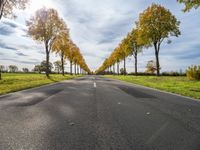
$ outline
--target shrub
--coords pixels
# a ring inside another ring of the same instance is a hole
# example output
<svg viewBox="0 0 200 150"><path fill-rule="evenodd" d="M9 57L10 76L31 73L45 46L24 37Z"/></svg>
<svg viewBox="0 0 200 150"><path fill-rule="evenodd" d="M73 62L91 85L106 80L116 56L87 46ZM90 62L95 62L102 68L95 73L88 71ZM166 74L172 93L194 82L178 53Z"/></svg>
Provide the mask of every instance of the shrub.
<svg viewBox="0 0 200 150"><path fill-rule="evenodd" d="M192 66L188 68L186 74L187 72L187 77L191 80L200 80L200 66L195 66L197 65L193 66Z"/></svg>
<svg viewBox="0 0 200 150"><path fill-rule="evenodd" d="M177 72L171 71L173 72L164 72L163 71L162 76L186 76L186 74L181 72Z"/></svg>

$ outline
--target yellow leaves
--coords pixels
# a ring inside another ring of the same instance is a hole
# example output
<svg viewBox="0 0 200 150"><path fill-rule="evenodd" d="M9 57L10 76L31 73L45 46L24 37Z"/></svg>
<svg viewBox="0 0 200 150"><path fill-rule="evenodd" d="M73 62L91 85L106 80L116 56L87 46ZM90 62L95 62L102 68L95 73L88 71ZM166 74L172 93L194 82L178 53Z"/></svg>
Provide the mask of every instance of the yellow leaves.
<svg viewBox="0 0 200 150"><path fill-rule="evenodd" d="M151 6L147 8L144 12L140 14L139 23L138 21L139 32L139 36L140 40L138 41L142 41L147 44L157 41L157 42L164 38L168 38L170 35L174 35L176 36L180 35L179 27L179 23L175 17L171 13L168 9L166 9L160 5L154 4L151 5Z"/></svg>
<svg viewBox="0 0 200 150"><path fill-rule="evenodd" d="M200 5L200 1L198 0L176 0L180 3L181 3L185 4L185 8L182 10L185 12L189 11L193 8L197 9L197 7L198 9Z"/></svg>
<svg viewBox="0 0 200 150"><path fill-rule="evenodd" d="M116 62L117 62L130 55L133 55L137 57L137 53L141 51L143 47L148 47L152 45L152 44L156 44L156 51L160 52L159 51L162 41L170 36L178 36L180 35L179 26L180 22L173 16L169 10L160 5L154 3L150 6L139 15L139 21L136 22L136 28L131 31L122 41L119 45L110 56L104 62L102 66L98 69L97 73L103 71L109 67L111 65Z"/></svg>
<svg viewBox="0 0 200 150"><path fill-rule="evenodd" d="M29 35L33 37L35 40L42 41L46 41L46 40L50 41L54 39L58 34L64 30L65 30L65 26L62 19L59 17L57 11L54 9L49 9L44 8L37 10L35 16L31 17L29 21L27 21L28 31Z"/></svg>
<svg viewBox="0 0 200 150"><path fill-rule="evenodd" d="M61 54L63 57L69 59L70 61L75 63L81 66L85 71L90 72L90 71L83 58L78 47L70 40L69 33L69 29L68 29L66 24L63 19L59 17L58 12L54 9L49 9L43 8L36 11L36 12L35 16L31 17L29 21L27 21L28 31L29 35L34 39L38 41L41 41L45 43L46 50L47 56L48 54L52 50L53 52Z"/></svg>

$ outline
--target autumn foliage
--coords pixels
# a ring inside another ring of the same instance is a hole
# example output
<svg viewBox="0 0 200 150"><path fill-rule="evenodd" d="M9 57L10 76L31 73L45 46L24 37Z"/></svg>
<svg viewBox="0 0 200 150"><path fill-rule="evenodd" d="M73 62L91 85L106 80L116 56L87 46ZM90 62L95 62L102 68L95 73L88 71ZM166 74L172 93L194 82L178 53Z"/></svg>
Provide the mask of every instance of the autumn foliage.
<svg viewBox="0 0 200 150"><path fill-rule="evenodd" d="M109 68L116 63L119 64L120 61L124 61L124 69L126 72L126 57L133 56L134 56L135 62L135 73L137 76L137 59L138 53L142 51L145 47L149 47L153 46L155 50L156 64L156 69L158 77L160 75L160 71L159 54L161 45L166 38L167 40L170 36L174 36L178 37L180 34L179 27L180 23L172 13L167 9L160 5L155 4L153 3L152 5L145 10L139 15L139 19L136 23L136 27L132 29L122 41L119 45L110 56L110 57L105 60L103 64L95 73L99 73L103 72Z"/></svg>
<svg viewBox="0 0 200 150"><path fill-rule="evenodd" d="M62 68L62 73L64 76L64 62L67 58L70 62L70 71L72 75L72 62L75 66L75 67L77 71L77 66L80 66L80 70L82 69L86 72L90 73L90 71L83 58L78 47L73 43L69 36L69 29L68 29L66 24L62 18L60 18L58 13L55 9L51 9L41 8L43 9L39 9L36 13L34 17L33 15L28 22L27 20L28 32L29 34L33 39L44 43L46 55L46 76L49 77L50 70L49 69L49 65L50 53L53 52L57 53L61 56ZM75 73L76 75L76 70Z"/></svg>

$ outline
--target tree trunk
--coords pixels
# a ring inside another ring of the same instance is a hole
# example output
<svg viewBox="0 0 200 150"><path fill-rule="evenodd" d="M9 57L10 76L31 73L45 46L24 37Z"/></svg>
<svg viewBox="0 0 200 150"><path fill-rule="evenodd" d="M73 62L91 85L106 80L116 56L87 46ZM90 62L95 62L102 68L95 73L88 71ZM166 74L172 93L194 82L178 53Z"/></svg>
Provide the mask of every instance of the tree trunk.
<svg viewBox="0 0 200 150"><path fill-rule="evenodd" d="M76 62L74 65L74 70L76 76Z"/></svg>
<svg viewBox="0 0 200 150"><path fill-rule="evenodd" d="M49 79L49 52L48 41L45 41L46 57L46 75Z"/></svg>
<svg viewBox="0 0 200 150"><path fill-rule="evenodd" d="M115 64L113 64L113 73L115 76Z"/></svg>
<svg viewBox="0 0 200 150"><path fill-rule="evenodd" d="M79 76L79 65L77 65L77 73Z"/></svg>
<svg viewBox="0 0 200 150"><path fill-rule="evenodd" d="M62 70L62 75L64 76L65 75L64 64L64 53L62 51L61 58Z"/></svg>
<svg viewBox="0 0 200 150"><path fill-rule="evenodd" d="M119 76L119 60L117 63L117 72Z"/></svg>
<svg viewBox="0 0 200 150"><path fill-rule="evenodd" d="M126 75L126 57L124 57L124 75Z"/></svg>
<svg viewBox="0 0 200 150"><path fill-rule="evenodd" d="M155 52L156 60L157 76L160 76L160 69L159 56L159 46L157 46L157 43L154 43Z"/></svg>
<svg viewBox="0 0 200 150"><path fill-rule="evenodd" d="M137 72L138 74L137 69L137 50L136 50L135 54L134 58L135 56L135 74L137 77Z"/></svg>
<svg viewBox="0 0 200 150"><path fill-rule="evenodd" d="M73 75L72 70L72 61L70 61L70 75Z"/></svg>
<svg viewBox="0 0 200 150"><path fill-rule="evenodd" d="M6 5L7 1L0 0L0 21L2 19L5 5Z"/></svg>

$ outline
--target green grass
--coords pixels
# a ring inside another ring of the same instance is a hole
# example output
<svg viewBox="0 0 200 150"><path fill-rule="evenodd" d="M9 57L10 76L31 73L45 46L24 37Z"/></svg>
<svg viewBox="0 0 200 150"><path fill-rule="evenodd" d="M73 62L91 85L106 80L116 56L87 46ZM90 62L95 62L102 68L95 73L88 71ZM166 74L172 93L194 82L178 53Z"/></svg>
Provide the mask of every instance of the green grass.
<svg viewBox="0 0 200 150"><path fill-rule="evenodd" d="M178 94L185 96L191 97L193 98L200 99L200 81L191 81L186 78L188 77L172 77L160 76L162 77L148 76L110 76L111 75L105 77L121 80L135 84L137 84L153 88Z"/></svg>
<svg viewBox="0 0 200 150"><path fill-rule="evenodd" d="M56 82L64 80L74 79L72 78L80 77L78 76L72 76L68 75L64 76L60 75L50 75L50 76L49 80L44 74L21 74L15 73L17 74L9 73L4 73L6 74L2 74L2 76L3 80L0 80L0 95L1 95L5 94L22 90L31 88Z"/></svg>

